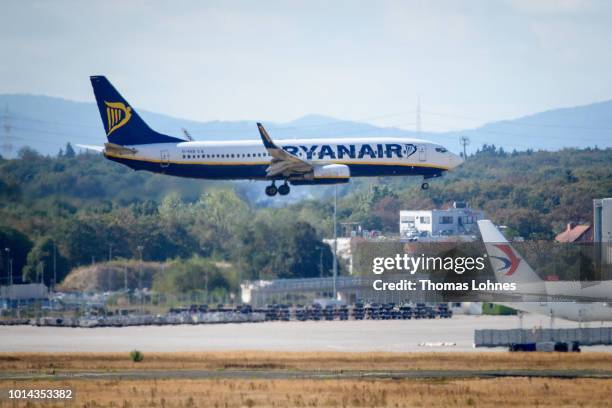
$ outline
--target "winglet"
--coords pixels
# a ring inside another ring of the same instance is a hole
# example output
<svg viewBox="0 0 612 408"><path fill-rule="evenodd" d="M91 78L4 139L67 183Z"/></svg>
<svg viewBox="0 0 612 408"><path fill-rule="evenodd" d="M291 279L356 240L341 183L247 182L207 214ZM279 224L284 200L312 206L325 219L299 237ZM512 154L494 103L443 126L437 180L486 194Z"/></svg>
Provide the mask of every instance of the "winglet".
<svg viewBox="0 0 612 408"><path fill-rule="evenodd" d="M263 143L265 148L268 149L278 149L278 148L274 143L269 135L261 123L257 122L257 126Z"/></svg>
<svg viewBox="0 0 612 408"><path fill-rule="evenodd" d="M268 153L272 158L270 166L266 170L267 175L271 177L277 176L282 174L286 176L292 172L299 172L303 173L310 172L313 170L312 166L295 155L277 146L273 141L261 123L258 122L257 125L263 144Z"/></svg>

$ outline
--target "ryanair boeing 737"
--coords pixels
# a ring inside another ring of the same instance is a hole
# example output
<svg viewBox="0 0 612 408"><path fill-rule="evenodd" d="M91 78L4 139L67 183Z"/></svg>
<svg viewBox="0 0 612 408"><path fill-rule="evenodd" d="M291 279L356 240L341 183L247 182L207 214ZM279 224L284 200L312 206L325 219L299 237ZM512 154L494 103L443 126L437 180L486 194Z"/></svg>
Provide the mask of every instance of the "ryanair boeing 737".
<svg viewBox="0 0 612 408"><path fill-rule="evenodd" d="M438 144L426 140L395 138L365 138L282 140L274 142L261 124L257 124L261 140L227 141L187 141L179 138L158 133L150 128L104 76L92 76L91 81L108 141L104 146L80 146L102 152L107 159L115 161L136 170L143 170L175 176L218 180L233 179L269 180L271 184L264 189L268 196L287 195L290 190L289 185L309 185L346 183L352 177L391 176L423 176L422 189L428 189L427 179L441 176L445 172L460 165L464 160ZM278 188L276 182L282 183Z"/></svg>

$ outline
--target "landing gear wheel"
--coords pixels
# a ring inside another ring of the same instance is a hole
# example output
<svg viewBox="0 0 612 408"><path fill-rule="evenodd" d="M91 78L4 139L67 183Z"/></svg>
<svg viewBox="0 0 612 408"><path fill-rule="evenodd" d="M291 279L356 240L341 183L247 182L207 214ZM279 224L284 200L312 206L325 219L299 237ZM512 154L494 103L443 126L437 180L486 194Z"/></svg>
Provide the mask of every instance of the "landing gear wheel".
<svg viewBox="0 0 612 408"><path fill-rule="evenodd" d="M427 190L429 187L429 183L425 182L423 182L421 186L422 190Z"/></svg>
<svg viewBox="0 0 612 408"><path fill-rule="evenodd" d="M278 193L282 196L289 194L290 190L290 186L286 183L278 187Z"/></svg>
<svg viewBox="0 0 612 408"><path fill-rule="evenodd" d="M273 184L271 185L266 187L265 190L266 195L271 197L276 195L278 191L277 187Z"/></svg>

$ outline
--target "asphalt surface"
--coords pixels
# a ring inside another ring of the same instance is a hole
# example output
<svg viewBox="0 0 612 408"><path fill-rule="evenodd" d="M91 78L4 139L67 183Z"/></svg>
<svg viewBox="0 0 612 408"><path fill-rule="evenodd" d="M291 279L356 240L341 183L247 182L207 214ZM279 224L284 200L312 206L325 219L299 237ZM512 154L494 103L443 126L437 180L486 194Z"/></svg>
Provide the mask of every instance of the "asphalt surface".
<svg viewBox="0 0 612 408"><path fill-rule="evenodd" d="M136 349L146 352L241 350L299 351L388 351L392 352L469 351L505 351L505 348L485 349L474 349L473 342L475 329L508 329L520 327L516 316L471 316L459 315L451 319L366 321L275 322L230 324L125 327L121 328L65 328L22 326L0 326L0 352L124 352ZM533 315L524 317L523 328L539 327L550 327L549 318ZM554 327L577 327L576 323L556 319ZM612 351L612 346L583 347L584 350ZM590 326L598 327L599 323Z"/></svg>
<svg viewBox="0 0 612 408"><path fill-rule="evenodd" d="M505 377L554 378L572 379L579 378L589 378L608 379L612 378L612 372L608 371L576 370L432 370L384 371L359 371L355 370L339 371L247 370L153 370L147 371L128 370L124 371L94 372L69 371L50 374L38 373L8 372L0 373L0 380L18 381L35 380L141 380L164 379L305 379L368 379L372 380L383 379L428 379L494 378Z"/></svg>

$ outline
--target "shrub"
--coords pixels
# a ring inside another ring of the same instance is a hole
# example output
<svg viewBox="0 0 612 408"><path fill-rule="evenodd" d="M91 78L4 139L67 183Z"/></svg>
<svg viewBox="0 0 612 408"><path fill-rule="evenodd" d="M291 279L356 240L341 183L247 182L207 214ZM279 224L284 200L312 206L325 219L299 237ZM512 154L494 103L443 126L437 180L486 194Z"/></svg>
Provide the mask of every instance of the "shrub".
<svg viewBox="0 0 612 408"><path fill-rule="evenodd" d="M133 362L139 362L143 361L144 357L144 354L138 350L134 350L130 352L130 357Z"/></svg>

